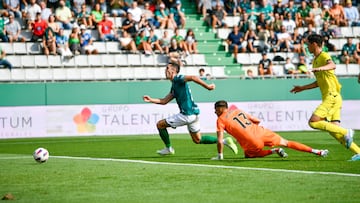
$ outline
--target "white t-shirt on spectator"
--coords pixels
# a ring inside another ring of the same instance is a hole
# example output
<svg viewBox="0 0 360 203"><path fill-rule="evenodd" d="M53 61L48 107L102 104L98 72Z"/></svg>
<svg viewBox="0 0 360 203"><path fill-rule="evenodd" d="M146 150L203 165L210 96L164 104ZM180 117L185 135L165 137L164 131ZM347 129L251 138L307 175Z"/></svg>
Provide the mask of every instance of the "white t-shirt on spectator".
<svg viewBox="0 0 360 203"><path fill-rule="evenodd" d="M142 12L142 10L138 7L134 8L130 8L126 11L132 14L133 20L136 20L134 21L139 22L141 18Z"/></svg>

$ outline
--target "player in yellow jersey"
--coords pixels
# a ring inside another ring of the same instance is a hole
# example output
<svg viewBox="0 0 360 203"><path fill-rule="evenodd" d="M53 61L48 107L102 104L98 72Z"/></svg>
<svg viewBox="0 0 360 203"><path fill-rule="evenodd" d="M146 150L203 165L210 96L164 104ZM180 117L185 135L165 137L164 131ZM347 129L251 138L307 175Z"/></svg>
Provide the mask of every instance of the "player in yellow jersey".
<svg viewBox="0 0 360 203"><path fill-rule="evenodd" d="M290 92L297 93L302 91L319 87L322 95L322 102L315 110L309 120L310 127L328 132L343 145L356 154L350 160L356 161L360 160L360 148L353 141L353 137L354 131L351 129L346 129L340 126L340 118L342 103L341 90L341 86L334 72L336 66L328 53L322 51L323 39L321 35L315 34L310 34L307 38L308 49L314 56L312 72L315 74L316 81L306 85L293 87Z"/></svg>

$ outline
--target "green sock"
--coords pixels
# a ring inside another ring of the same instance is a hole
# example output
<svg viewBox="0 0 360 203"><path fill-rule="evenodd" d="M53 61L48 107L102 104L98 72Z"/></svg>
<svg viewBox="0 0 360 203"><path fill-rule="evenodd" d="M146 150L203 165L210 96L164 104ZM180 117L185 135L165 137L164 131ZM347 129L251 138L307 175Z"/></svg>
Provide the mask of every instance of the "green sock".
<svg viewBox="0 0 360 203"><path fill-rule="evenodd" d="M167 130L166 128L164 129L158 129L159 133L159 134L166 147L171 147L171 145L169 135Z"/></svg>
<svg viewBox="0 0 360 203"><path fill-rule="evenodd" d="M217 137L211 136L202 136L200 142L200 144L213 144L217 143L217 139L218 141Z"/></svg>

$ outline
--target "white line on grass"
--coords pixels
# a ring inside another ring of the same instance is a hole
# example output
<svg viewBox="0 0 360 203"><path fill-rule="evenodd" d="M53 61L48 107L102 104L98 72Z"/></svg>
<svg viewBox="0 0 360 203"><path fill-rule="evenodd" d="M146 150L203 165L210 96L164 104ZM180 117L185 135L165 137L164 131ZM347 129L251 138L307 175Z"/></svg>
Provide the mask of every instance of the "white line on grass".
<svg viewBox="0 0 360 203"><path fill-rule="evenodd" d="M247 167L233 166L217 165L195 164L182 163L160 162L151 161L137 160L123 159L103 158L81 157L59 156L51 156L51 158L71 159L80 160L104 161L124 162L133 163L151 164L156 165L164 165L185 166L196 167L217 168L228 169L249 170L262 171L279 172L294 173L307 174L311 174L332 175L341 176L360 177L360 174L346 173L331 172L313 171L290 170L284 169L259 168Z"/></svg>

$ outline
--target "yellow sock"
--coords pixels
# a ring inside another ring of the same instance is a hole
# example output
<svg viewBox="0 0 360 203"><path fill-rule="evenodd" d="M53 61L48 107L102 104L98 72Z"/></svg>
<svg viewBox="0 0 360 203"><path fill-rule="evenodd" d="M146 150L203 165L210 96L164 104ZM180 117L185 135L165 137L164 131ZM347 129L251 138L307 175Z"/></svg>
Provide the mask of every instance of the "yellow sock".
<svg viewBox="0 0 360 203"><path fill-rule="evenodd" d="M360 154L360 147L355 143L353 141L349 148L351 151L357 154Z"/></svg>
<svg viewBox="0 0 360 203"><path fill-rule="evenodd" d="M338 133L330 133L330 135L331 135L337 140L344 146L345 146L345 143L343 137L345 136ZM360 154L360 147L355 143L353 141L349 148L351 151L357 154Z"/></svg>
<svg viewBox="0 0 360 203"><path fill-rule="evenodd" d="M326 131L330 133L342 134L341 135L343 136L347 134L347 129L344 128L340 126L334 124L330 122L324 121L319 121L315 122L309 122L309 124L312 128Z"/></svg>

